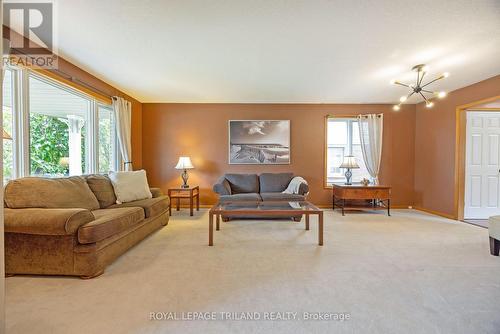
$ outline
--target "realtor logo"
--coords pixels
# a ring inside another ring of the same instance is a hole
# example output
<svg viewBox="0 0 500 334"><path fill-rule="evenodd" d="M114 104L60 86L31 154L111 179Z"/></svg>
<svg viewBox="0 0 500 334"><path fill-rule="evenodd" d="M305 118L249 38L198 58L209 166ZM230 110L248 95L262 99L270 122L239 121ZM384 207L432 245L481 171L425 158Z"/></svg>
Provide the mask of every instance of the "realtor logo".
<svg viewBox="0 0 500 334"><path fill-rule="evenodd" d="M57 57L55 46L54 3L50 1L26 2L8 0L3 3L3 20L4 26L8 27L7 33L4 37L4 57L4 64L11 65L20 65L39 68L50 68L52 69L57 67Z"/></svg>

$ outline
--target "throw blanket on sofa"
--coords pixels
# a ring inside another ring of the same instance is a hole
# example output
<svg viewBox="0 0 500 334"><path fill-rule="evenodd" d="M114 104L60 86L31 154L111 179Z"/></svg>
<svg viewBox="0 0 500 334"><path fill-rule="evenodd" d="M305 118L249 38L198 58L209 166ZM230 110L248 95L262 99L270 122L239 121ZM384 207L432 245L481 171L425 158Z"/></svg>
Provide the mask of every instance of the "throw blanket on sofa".
<svg viewBox="0 0 500 334"><path fill-rule="evenodd" d="M299 194L299 190L300 186L302 183L307 184L307 181L303 178L299 176L295 176L290 182L287 188L281 193L294 194Z"/></svg>

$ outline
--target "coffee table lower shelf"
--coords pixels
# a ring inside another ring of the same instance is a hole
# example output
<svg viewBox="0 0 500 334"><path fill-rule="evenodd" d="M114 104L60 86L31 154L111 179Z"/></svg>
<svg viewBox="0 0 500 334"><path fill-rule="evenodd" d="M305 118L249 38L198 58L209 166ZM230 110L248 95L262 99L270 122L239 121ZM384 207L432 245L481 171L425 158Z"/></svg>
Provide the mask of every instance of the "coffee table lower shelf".
<svg viewBox="0 0 500 334"><path fill-rule="evenodd" d="M319 209L311 203L307 202L251 202L247 203L239 202L235 202L231 203L219 203L212 207L209 212L209 246L214 246L214 235L213 228L215 215L215 220L216 230L220 231L220 224L221 216L228 215L235 217L239 216L272 217L282 217L288 215L292 216L303 215L305 216L305 230L310 230L310 215L318 215L318 245L323 246L323 211ZM232 210L230 207L231 204L238 206L238 210ZM277 207L269 210L269 206ZM295 203L295 207L290 206Z"/></svg>

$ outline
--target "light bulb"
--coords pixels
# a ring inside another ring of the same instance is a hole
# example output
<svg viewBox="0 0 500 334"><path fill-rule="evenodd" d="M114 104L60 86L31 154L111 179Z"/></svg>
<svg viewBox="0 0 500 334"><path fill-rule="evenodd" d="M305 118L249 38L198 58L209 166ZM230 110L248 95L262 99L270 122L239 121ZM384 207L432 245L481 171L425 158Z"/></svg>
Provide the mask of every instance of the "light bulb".
<svg viewBox="0 0 500 334"><path fill-rule="evenodd" d="M433 108L431 107L435 104L432 102L427 102L426 105L427 108Z"/></svg>
<svg viewBox="0 0 500 334"><path fill-rule="evenodd" d="M394 111L399 111L400 110L400 106L398 105L394 105L393 108Z"/></svg>
<svg viewBox="0 0 500 334"><path fill-rule="evenodd" d="M399 100L401 101L399 102L404 102L408 99L407 98L406 96L402 96L402 98L401 96Z"/></svg>
<svg viewBox="0 0 500 334"><path fill-rule="evenodd" d="M395 84L397 81L395 79L391 79L390 82L391 85Z"/></svg>
<svg viewBox="0 0 500 334"><path fill-rule="evenodd" d="M448 73L450 72L446 72L441 75L445 78L449 77L450 74Z"/></svg>
<svg viewBox="0 0 500 334"><path fill-rule="evenodd" d="M438 98L442 98L446 97L447 93L443 91L442 91L437 94Z"/></svg>

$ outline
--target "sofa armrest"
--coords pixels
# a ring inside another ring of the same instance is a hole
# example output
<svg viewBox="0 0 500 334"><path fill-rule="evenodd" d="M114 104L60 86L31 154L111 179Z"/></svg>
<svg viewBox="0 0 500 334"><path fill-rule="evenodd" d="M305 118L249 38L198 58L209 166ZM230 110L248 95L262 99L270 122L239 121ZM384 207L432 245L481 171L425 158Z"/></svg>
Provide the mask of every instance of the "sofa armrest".
<svg viewBox="0 0 500 334"><path fill-rule="evenodd" d="M230 195L232 194L230 185L228 181L226 180L224 176L222 177L221 177L213 187L213 191L219 195L221 196L226 195Z"/></svg>
<svg viewBox="0 0 500 334"><path fill-rule="evenodd" d="M42 235L71 235L76 233L79 227L94 220L96 220L90 210L78 208L36 208L16 209L4 208L4 215L5 232Z"/></svg>
<svg viewBox="0 0 500 334"><path fill-rule="evenodd" d="M159 188L150 188L150 190L152 194L152 198L155 198L160 197L164 195L161 189Z"/></svg>
<svg viewBox="0 0 500 334"><path fill-rule="evenodd" d="M303 195L304 196L308 194L309 192L309 188L308 184L304 183L301 183L299 187L299 195Z"/></svg>

